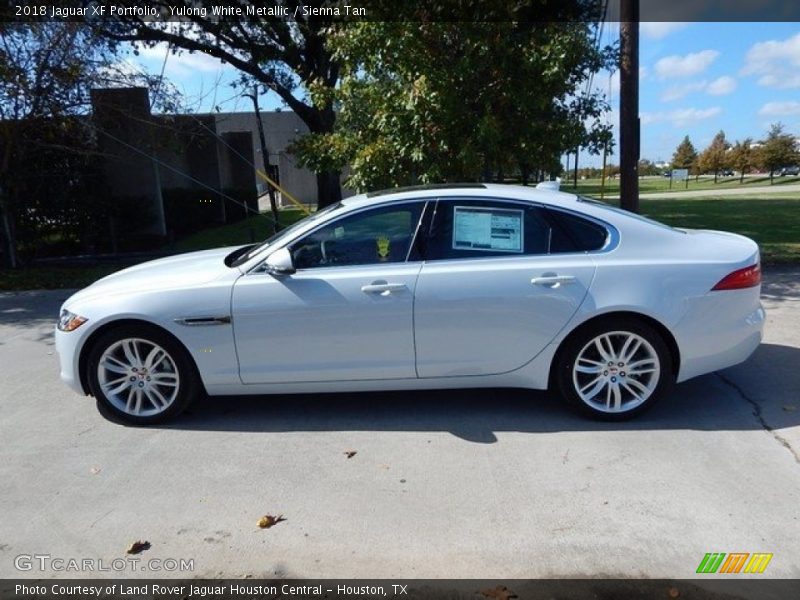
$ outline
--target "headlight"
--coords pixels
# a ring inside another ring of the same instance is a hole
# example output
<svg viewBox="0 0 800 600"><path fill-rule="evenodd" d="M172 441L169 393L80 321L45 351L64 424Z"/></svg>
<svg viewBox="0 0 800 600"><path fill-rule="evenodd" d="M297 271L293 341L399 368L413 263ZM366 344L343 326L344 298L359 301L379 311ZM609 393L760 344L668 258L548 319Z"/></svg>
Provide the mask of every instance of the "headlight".
<svg viewBox="0 0 800 600"><path fill-rule="evenodd" d="M60 331L70 332L76 329L86 322L87 319L62 308L57 326Z"/></svg>

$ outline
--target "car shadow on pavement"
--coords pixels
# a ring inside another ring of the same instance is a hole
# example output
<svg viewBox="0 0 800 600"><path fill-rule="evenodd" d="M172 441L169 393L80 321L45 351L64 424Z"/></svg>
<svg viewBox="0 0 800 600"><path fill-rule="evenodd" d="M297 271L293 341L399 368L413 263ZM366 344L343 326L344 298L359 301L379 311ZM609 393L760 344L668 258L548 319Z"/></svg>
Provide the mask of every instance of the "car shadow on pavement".
<svg viewBox="0 0 800 600"><path fill-rule="evenodd" d="M764 429L764 423L774 429L800 425L800 402L795 394L800 387L800 348L763 343L747 362L717 374L706 375L678 385L651 410L628 422L597 422L575 413L553 394L519 389L467 389L457 390L218 397L200 399L177 420L161 427L191 431L290 432L323 431L447 431L464 440L477 443L494 443L501 432L532 432L643 430L735 430Z"/></svg>

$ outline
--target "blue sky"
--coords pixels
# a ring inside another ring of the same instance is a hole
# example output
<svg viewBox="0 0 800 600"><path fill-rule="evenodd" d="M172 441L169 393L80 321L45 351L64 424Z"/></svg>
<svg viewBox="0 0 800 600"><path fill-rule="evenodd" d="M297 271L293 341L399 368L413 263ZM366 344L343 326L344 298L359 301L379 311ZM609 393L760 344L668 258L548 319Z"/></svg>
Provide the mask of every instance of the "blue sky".
<svg viewBox="0 0 800 600"><path fill-rule="evenodd" d="M763 137L771 122L782 121L791 133L800 136L800 23L642 23L641 28L640 53L640 109L642 124L642 157L656 161L669 160L676 146L687 133L700 151L721 128L731 140ZM233 68L203 54L184 54L167 59L165 74L187 98L189 106L196 112L208 112L216 105L224 112L252 110L252 102L228 85L237 77ZM595 77L595 85L611 95L612 110L608 117L616 126L618 97L618 75L605 73ZM164 62L165 46L143 50L139 57L130 57L151 73L160 73ZM281 107L281 101L271 93L261 99L262 111ZM618 31L616 24L606 24L602 41L614 40ZM581 165L598 165L601 159L586 155L581 157ZM619 161L616 154L610 160Z"/></svg>

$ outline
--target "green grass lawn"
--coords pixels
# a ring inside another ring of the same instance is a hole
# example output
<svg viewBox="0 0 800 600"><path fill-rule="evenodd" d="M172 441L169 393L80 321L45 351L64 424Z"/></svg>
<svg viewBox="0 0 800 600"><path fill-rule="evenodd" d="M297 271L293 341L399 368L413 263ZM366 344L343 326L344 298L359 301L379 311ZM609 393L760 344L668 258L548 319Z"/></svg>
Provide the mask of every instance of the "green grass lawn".
<svg viewBox="0 0 800 600"><path fill-rule="evenodd" d="M271 213L267 213L263 215L257 215L236 223L214 227L198 232L176 241L173 247L175 252L183 252L244 244L263 241L273 234ZM306 215L298 209L286 209L279 212L279 221L282 228L288 227Z"/></svg>
<svg viewBox="0 0 800 600"><path fill-rule="evenodd" d="M715 185L713 176L702 176L696 181L692 176L688 182L674 182L671 190L669 186L669 179L662 177L645 177L639 179L639 190L641 194L657 192L707 190L711 193L715 190L724 190L736 188L750 188L770 185L770 180L768 176L759 176L745 177L741 184L738 177L719 178ZM573 187L571 179L566 178L562 183L562 191L590 195L599 197L601 186L600 179L579 180L577 190ZM778 192L781 185L800 184L800 177L790 176L780 177L775 175L772 185ZM605 195L619 195L620 187L620 182L618 177L614 179L607 179L605 183Z"/></svg>
<svg viewBox="0 0 800 600"><path fill-rule="evenodd" d="M642 214L672 226L702 229L714 229L734 232L750 237L760 244L763 264L800 264L800 194L770 194L768 195L709 197L686 199L642 199L641 204Z"/></svg>
<svg viewBox="0 0 800 600"><path fill-rule="evenodd" d="M768 265L800 264L800 193L772 193L758 195L691 198L681 199L642 199L641 210L644 215L673 226L703 229L717 229L743 234L756 240L761 246L763 263ZM70 267L36 267L11 271L0 269L0 290L71 288L83 287L99 278L123 267L118 265ZM256 216L237 223L207 229L180 240L164 251L181 252L250 243L251 239L262 240L271 235L271 220L262 216ZM281 224L286 227L304 216L297 210L281 211Z"/></svg>

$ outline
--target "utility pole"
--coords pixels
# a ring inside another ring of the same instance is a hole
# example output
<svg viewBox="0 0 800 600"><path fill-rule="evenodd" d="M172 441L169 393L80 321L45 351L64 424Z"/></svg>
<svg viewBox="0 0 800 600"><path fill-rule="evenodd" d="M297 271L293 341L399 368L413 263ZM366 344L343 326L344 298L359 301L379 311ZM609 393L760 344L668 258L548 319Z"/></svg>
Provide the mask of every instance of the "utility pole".
<svg viewBox="0 0 800 600"><path fill-rule="evenodd" d="M258 87L254 86L252 94L246 94L253 102L259 137L262 156L262 161L264 172L268 175L270 174L269 155L266 143L265 135L258 102ZM272 226L273 234L278 232L278 211L274 188L268 181L268 192L273 220Z"/></svg>
<svg viewBox="0 0 800 600"><path fill-rule="evenodd" d="M621 207L634 212L639 212L638 167L640 148L639 92L639 0L620 0L620 44L621 48L620 67L620 161Z"/></svg>
<svg viewBox="0 0 800 600"><path fill-rule="evenodd" d="M574 168L573 183L573 187L577 189L578 175L578 167L579 153L580 147L576 145L575 154Z"/></svg>

